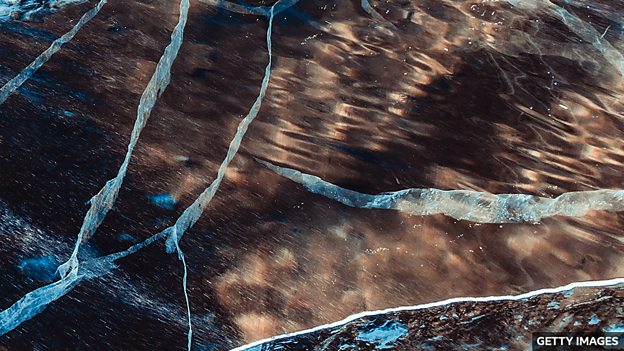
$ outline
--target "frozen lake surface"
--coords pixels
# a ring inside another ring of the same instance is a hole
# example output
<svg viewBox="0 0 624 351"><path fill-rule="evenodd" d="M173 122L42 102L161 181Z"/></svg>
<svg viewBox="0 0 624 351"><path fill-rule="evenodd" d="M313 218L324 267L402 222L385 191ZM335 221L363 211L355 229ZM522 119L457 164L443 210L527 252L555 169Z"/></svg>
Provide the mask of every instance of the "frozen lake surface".
<svg viewBox="0 0 624 351"><path fill-rule="evenodd" d="M531 332L547 329L605 331L622 329L624 274L624 103L624 2L619 0L381 1L251 1L202 0L158 1L0 0L0 327L0 350L168 350L172 349L227 350L239 347L256 350L434 349L521 350L529 345Z"/></svg>

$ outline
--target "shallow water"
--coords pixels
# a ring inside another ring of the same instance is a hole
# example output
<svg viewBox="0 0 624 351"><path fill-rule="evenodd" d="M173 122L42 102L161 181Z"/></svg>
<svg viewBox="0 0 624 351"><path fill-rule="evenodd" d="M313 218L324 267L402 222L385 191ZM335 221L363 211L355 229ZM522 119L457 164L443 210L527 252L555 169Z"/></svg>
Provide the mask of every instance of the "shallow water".
<svg viewBox="0 0 624 351"><path fill-rule="evenodd" d="M365 10L359 1L300 2L274 15L271 76L263 102L213 199L195 226L180 241L188 269L188 292L192 316L194 349L227 349L268 337L335 321L357 312L442 300L451 297L513 294L585 280L600 280L624 276L623 214L596 210L579 217L550 217L535 223L488 224L457 220L443 215L420 216L398 211L352 208L310 191L259 164L254 158L313 175L346 189L371 194L414 188L452 189L555 197L568 192L623 188L624 45L621 1L371 1L373 12ZM49 283L49 266L68 260L91 198L116 174L126 152L139 101L178 21L178 3L157 1L110 2L0 107L0 254L0 308L6 309L28 292ZM170 226L213 180L240 123L258 96L267 60L267 14L240 14L215 5L217 1L192 1L181 48L172 66L170 84L158 99L137 144L116 203L96 233L80 246L80 262L122 250ZM187 330L181 263L159 243L117 262L120 266L101 277L84 281L43 311L0 338L6 349L157 349L184 348ZM96 2L0 2L0 84L5 84L72 27Z"/></svg>

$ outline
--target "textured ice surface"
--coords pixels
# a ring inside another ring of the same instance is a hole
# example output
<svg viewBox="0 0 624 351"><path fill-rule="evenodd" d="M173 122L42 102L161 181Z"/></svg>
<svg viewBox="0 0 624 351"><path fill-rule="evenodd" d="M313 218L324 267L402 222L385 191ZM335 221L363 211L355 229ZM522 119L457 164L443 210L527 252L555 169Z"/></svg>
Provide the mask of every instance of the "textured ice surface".
<svg viewBox="0 0 624 351"><path fill-rule="evenodd" d="M624 55L617 49L612 46L610 42L604 39L604 34L599 32L592 26L591 22L586 22L570 11L549 1L529 0L508 0L509 3L519 8L531 10L542 10L547 12L554 17L557 18L573 32L585 41L590 44L616 69L624 76ZM590 4L582 7L591 8Z"/></svg>
<svg viewBox="0 0 624 351"><path fill-rule="evenodd" d="M183 213L170 228L166 244L166 248L169 253L177 252L179 258L182 262L184 267L183 286L184 294L187 306L189 324L188 349L191 349L192 328L191 327L191 314L187 290L187 268L185 258L183 253L179 246L179 242L186 231L195 224L216 193L225 174L227 168L238 151L243 138L249 126L258 113L267 90L270 77L272 59L271 42L271 35L274 16L274 8L280 4L279 0L269 11L269 21L266 38L268 55L268 61L265 71L264 77L261 84L260 92L250 110L238 127L235 135L230 144L225 158L222 162L217 172L217 176L213 181L187 209Z"/></svg>
<svg viewBox="0 0 624 351"><path fill-rule="evenodd" d="M277 2L272 6L251 6L245 3L237 3L225 0L200 0L201 2L227 10L231 12L242 14L250 14L271 17L271 10L275 16L276 15L285 10L293 6L301 0L282 0Z"/></svg>
<svg viewBox="0 0 624 351"><path fill-rule="evenodd" d="M171 41L162 54L151 78L141 96L137 110L137 115L124 160L118 170L116 177L108 181L105 185L90 201L90 207L85 217L77 239L76 244L69 260L59 267L59 273L64 277L69 270L76 270L78 266L78 255L81 243L95 233L114 204L124 179L134 149L138 141L141 132L147 123L152 110L157 100L170 82L170 71L182 44L184 29L187 21L189 6L188 0L181 0L179 7L179 19L171 35Z"/></svg>
<svg viewBox="0 0 624 351"><path fill-rule="evenodd" d="M19 268L22 273L29 278L36 281L50 281L56 278L55 272L57 267L59 263L54 257L50 256L40 257L26 258L21 261L19 265Z"/></svg>
<svg viewBox="0 0 624 351"><path fill-rule="evenodd" d="M28 294L6 310L0 313L0 318L4 322L0 328L0 335L6 333L25 320L29 319L45 308L48 304L64 295L83 279L89 276L97 276L93 273L85 274L79 273L79 267L78 256L81 244L85 239L94 234L108 212L113 206L127 170L133 150L155 104L157 99L169 83L170 70L182 43L183 33L188 14L188 0L181 0L180 5L180 18L171 36L171 42L166 48L157 65L154 73L142 95L137 110L137 116L124 161L120 167L116 177L108 181L104 187L90 201L90 207L85 217L73 251L68 261L57 268L62 279L52 284L36 290ZM111 261L96 261L103 264L109 269L96 269L98 273L106 272L114 266ZM97 13L98 7L90 11L92 18ZM98 5L101 9L106 0L102 0Z"/></svg>
<svg viewBox="0 0 624 351"><path fill-rule="evenodd" d="M138 244L132 246L126 250L102 257L94 258L85 261L78 267L70 271L59 280L30 292L25 295L7 309L0 312L0 335L4 335L25 321L33 317L42 311L51 303L64 296L82 281L103 276L116 267L115 262L116 261L138 251L143 248L152 244L159 239L163 239L166 233L159 233Z"/></svg>
<svg viewBox="0 0 624 351"><path fill-rule="evenodd" d="M84 2L87 0L0 0L0 22L14 20L28 20L37 15L48 12L51 12L69 4L75 4Z"/></svg>
<svg viewBox="0 0 624 351"><path fill-rule="evenodd" d="M164 209L171 210L173 210L177 201L169 194L165 193L161 194L158 194L149 196L148 198L151 203L155 205Z"/></svg>
<svg viewBox="0 0 624 351"><path fill-rule="evenodd" d="M84 278L76 273L65 276L60 280L33 291L27 294L7 309L0 313L0 335L3 335L15 328L24 321L29 319L42 311L47 305L63 296L72 289L76 284Z"/></svg>
<svg viewBox="0 0 624 351"><path fill-rule="evenodd" d="M334 185L312 175L302 173L293 169L277 166L265 161L257 160L263 165L281 175L304 186L310 192L325 196L351 207L374 209L392 209L418 216L441 214L457 219L483 223L519 223L523 222L536 223L545 218L555 216L583 216L590 210L624 211L624 190L602 190L566 193L554 198L549 198L520 194L495 194L465 190L408 189L374 195L361 193Z"/></svg>
<svg viewBox="0 0 624 351"><path fill-rule="evenodd" d="M616 323L613 325L607 328L604 328L603 330L604 332L619 333L624 333L624 322L620 323Z"/></svg>
<svg viewBox="0 0 624 351"><path fill-rule="evenodd" d="M407 336L408 330L400 321L389 320L378 326L371 326L371 328L360 331L356 337L356 340L363 341L376 347L376 349L390 349L394 347L395 342L401 338Z"/></svg>
<svg viewBox="0 0 624 351"><path fill-rule="evenodd" d="M267 31L267 49L269 59L259 94L246 117L242 120L231 143L226 156L219 169L217 177L205 191L183 212L174 225L123 251L89 260L78 265L78 251L85 234L91 233L89 230L81 230L72 256L68 262L58 268L63 277L58 281L28 293L5 311L0 312L0 335L7 333L24 321L29 319L39 313L50 303L65 295L83 280L102 276L116 267L115 261L134 253L155 242L166 237L168 253L177 252L184 268L183 284L189 327L187 347L190 351L192 339L192 319L187 291L187 268L184 255L179 246L179 242L184 232L195 224L206 206L214 196L223 178L226 169L238 150L249 125L257 115L268 86L271 67L271 32L274 16L273 7L269 10L269 23ZM169 78L169 70L181 44L182 34L188 11L188 1L182 0L180 4L180 20L172 36L172 42L165 50L154 75L142 97L138 115L126 158L120 169L118 177L110 181L91 201L91 207L85 218L84 228L95 230L101 223L106 212L112 207L128 164L132 150L156 100L158 92L162 92Z"/></svg>
<svg viewBox="0 0 624 351"><path fill-rule="evenodd" d="M363 194L344 189L317 179L316 183L302 183L312 191L327 196L350 206L368 208L388 208L416 214L444 213L455 218L498 223L515 222L536 222L545 217L555 215L581 215L590 210L601 209L619 211L622 199L619 190L609 190L581 193L569 193L555 199L551 199L518 194L495 195L481 192L459 191L446 191L435 189L409 189L392 193L373 195ZM246 129L257 114L267 89L271 68L271 29L274 15L298 1L281 1L273 7L262 6L254 7L245 4L203 0L234 12L264 16L270 19L267 34L267 44L269 51L269 60L258 97L237 131L215 180L172 226L127 250L100 258L82 259L80 266L76 257L75 265L64 271L65 277L59 281L45 286L29 294L2 313L3 320L7 320L0 331L4 333L42 310L46 305L62 296L83 280L102 276L115 267L116 260L127 256L160 239L167 239L167 250L178 254L184 268L183 285L189 325L189 349L192 335L191 322L199 320L192 317L187 290L187 263L180 247L180 239L188 228L193 226L214 196L224 176L224 171L237 152ZM86 216L89 228L76 244L76 254L80 243L96 230L108 210L113 206L121 182L115 177L114 184L105 186L106 194L100 202L96 195L91 203L92 207L96 204L92 217ZM569 26L616 67L621 58L611 52L608 43L603 43L599 33L575 24L575 18L563 12L553 12ZM49 268L55 265L53 256L33 256L23 260L19 267L25 275L38 279L41 273L49 274ZM379 330L364 330L360 333L361 341L384 344L383 328ZM171 196L163 194L150 199L163 208L173 209L175 202ZM140 110L125 160L130 158L132 142L136 143L142 126L138 129ZM362 8L372 17L383 18L367 1L361 1ZM43 103L45 96L33 92L30 96L33 102ZM120 240L136 242L133 238L120 235ZM161 61L174 59L176 55L162 56ZM164 88L158 88L153 103ZM126 163L119 170L118 176L125 171ZM162 77L168 82L169 76L168 70ZM470 322L475 322L483 318L474 317ZM144 118L145 124L150 112Z"/></svg>
<svg viewBox="0 0 624 351"><path fill-rule="evenodd" d="M429 318L439 319L440 314L454 307L470 320L458 322L459 325L474 324L472 329L480 329L488 334L492 334L490 329L479 326L480 321L488 316L484 314L475 317L476 307L473 311L460 306L465 305L474 307L480 303L499 303L514 302L527 303L532 299L545 302L549 300L546 295L557 295L564 298L573 298L573 293L578 289L597 287L622 287L624 283L624 278L617 278L612 280L576 282L564 286L537 290L517 295L492 296L480 297L460 297L441 301L412 306L404 306L375 311L366 311L352 315L340 321L292 333L272 337L235 348L231 351L275 349L291 350L300 348L303 340L306 336L325 335L325 342L331 345L341 331L351 334L348 326L353 325L359 330L354 339L358 341L363 334L366 342L377 340L380 347L382 340L391 340L394 344L403 337L411 336L405 324L396 322L392 317L404 312L414 315L426 314L430 310L435 312ZM391 318L378 327L372 328L369 323L359 326L357 321L368 319L379 319ZM421 326L421 330L431 336L433 329L438 329L432 333L440 332L437 323L429 322ZM430 341L441 341L446 338L440 335L431 338ZM532 325L530 317L525 319L525 315L517 315L517 320L528 319L528 324ZM516 308L525 312L521 305L513 304ZM465 327L460 327L461 332L467 335ZM323 342L315 340L312 345L319 345ZM599 298L593 302L600 304ZM500 313L499 316L506 316L506 313ZM555 313L564 313L557 309ZM580 305L572 303L572 307ZM288 347L295 344L295 348ZM544 313L538 311L540 316Z"/></svg>
<svg viewBox="0 0 624 351"><path fill-rule="evenodd" d="M596 325L600 323L600 319L596 315L592 315L591 318L588 323L590 325Z"/></svg>

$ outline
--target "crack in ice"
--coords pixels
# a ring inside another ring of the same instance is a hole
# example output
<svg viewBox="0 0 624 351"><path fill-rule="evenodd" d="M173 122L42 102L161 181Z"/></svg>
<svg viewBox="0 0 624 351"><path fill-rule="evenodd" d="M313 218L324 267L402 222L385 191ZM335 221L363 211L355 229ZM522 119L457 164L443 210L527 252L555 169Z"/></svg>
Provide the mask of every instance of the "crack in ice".
<svg viewBox="0 0 624 351"><path fill-rule="evenodd" d="M83 26L98 14L100 10L107 2L107 0L100 0L97 5L83 15L72 29L59 38L53 41L51 45L34 60L16 76L3 85L0 89L0 105L4 103L8 98L12 94L40 68L57 52L61 49L62 46L71 40Z"/></svg>
<svg viewBox="0 0 624 351"><path fill-rule="evenodd" d="M351 315L342 320L291 333L284 334L275 336L237 347L230 351L239 351L250 350L255 347L271 343L293 337L309 334L323 330L343 326L360 318L380 316L391 313L421 310L461 303L473 302L480 303L484 302L517 301L524 300L541 295L564 293L579 288L599 288L620 285L624 284L624 277L606 280L590 281L573 282L563 286L552 288L545 288L524 293L517 295L505 295L478 297L460 297L452 298L436 302L410 306L403 306L381 310L367 311L362 312Z"/></svg>
<svg viewBox="0 0 624 351"><path fill-rule="evenodd" d="M371 209L389 209L420 216L442 214L456 219L482 223L538 223L541 219L558 215L572 217L584 216L589 210L624 211L624 190L602 190L573 192L565 193L555 198L549 198L523 194L495 194L484 192L465 190L443 190L431 188L410 189L381 193L376 195L361 193L334 185L316 176L303 173L294 169L277 166L269 162L255 159L260 163L278 174L300 184L313 193L321 195L351 207Z"/></svg>
<svg viewBox="0 0 624 351"><path fill-rule="evenodd" d="M84 219L73 251L68 261L59 266L58 271L61 276L67 275L69 271L76 270L79 264L78 257L81 243L93 235L104 219L109 210L113 207L122 184L133 152L141 133L147 122L151 112L156 102L169 83L171 67L177 56L183 40L183 33L187 21L189 8L189 0L181 0L179 7L179 20L171 35L171 41L160 58L155 70L142 95L137 110L137 115L123 163L119 168L116 177L108 181L105 185L95 196L90 199L90 207Z"/></svg>

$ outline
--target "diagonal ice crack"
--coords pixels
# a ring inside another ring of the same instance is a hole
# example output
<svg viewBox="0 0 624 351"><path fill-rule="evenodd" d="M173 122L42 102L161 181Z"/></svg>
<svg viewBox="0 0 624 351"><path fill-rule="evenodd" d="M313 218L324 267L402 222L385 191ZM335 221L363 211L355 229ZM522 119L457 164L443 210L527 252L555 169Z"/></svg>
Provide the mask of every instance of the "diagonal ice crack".
<svg viewBox="0 0 624 351"><path fill-rule="evenodd" d="M422 189L406 189L393 192L387 192L374 195L362 193L340 187L313 175L306 174L293 169L277 166L268 162L256 159L260 163L275 172L303 186L312 193L319 194L351 207L371 209L391 209L418 216L442 214L456 219L482 223L537 223L543 218L555 216L568 216L573 217L584 216L589 210L624 211L624 190L602 190L573 192L565 193L555 198L549 198L523 194L496 194L466 190L443 190L430 188Z"/></svg>
<svg viewBox="0 0 624 351"><path fill-rule="evenodd" d="M477 303L507 301L518 301L525 300L542 295L548 295L564 293L579 288L597 288L624 285L624 277L607 280L573 282L563 286L552 288L545 288L524 293L517 295L507 295L476 297L463 297L451 298L446 300L418 305L398 307L372 311L366 311L351 315L342 320L336 322L318 326L308 329L286 334L276 336L261 340L232 349L231 351L260 350L257 346L270 346L271 343L293 337L314 333L320 331L342 326L361 318L368 317L379 316L391 313L410 311L415 311L427 309L461 303L475 302Z"/></svg>
<svg viewBox="0 0 624 351"><path fill-rule="evenodd" d="M70 291L82 280L82 276L76 274L74 275L69 275L51 284L47 285L28 293L8 308L0 313L0 335L3 335L12 330L24 321L41 312L50 303L65 295Z"/></svg>
<svg viewBox="0 0 624 351"><path fill-rule="evenodd" d="M61 276L65 276L70 271L78 268L78 254L82 242L94 234L115 202L127 171L132 154L140 135L148 120L151 112L158 98L162 94L169 83L171 67L177 56L183 40L183 33L187 21L189 8L189 0L181 0L179 7L179 20L171 35L171 40L160 59L152 76L141 96L137 111L137 115L124 160L119 169L116 177L108 181L105 185L90 201L90 207L85 217L73 251L68 261L59 266L58 271Z"/></svg>
<svg viewBox="0 0 624 351"><path fill-rule="evenodd" d="M0 105L4 103L11 94L12 94L39 69L65 44L71 40L83 26L98 14L100 10L107 2L107 0L100 0L97 5L83 15L73 28L58 39L54 40L50 46L16 76L3 85L0 89Z"/></svg>

